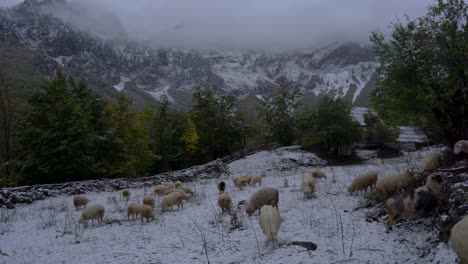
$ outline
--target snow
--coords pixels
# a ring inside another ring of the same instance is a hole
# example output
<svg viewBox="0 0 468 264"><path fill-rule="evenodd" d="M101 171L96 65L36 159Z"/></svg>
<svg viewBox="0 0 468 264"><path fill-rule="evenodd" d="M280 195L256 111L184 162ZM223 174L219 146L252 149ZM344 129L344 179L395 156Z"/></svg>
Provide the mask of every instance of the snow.
<svg viewBox="0 0 468 264"><path fill-rule="evenodd" d="M120 92L121 91L125 88L125 83L131 80L129 79L131 78L127 78L123 76L120 77L121 82L120 82L116 85L113 86L116 90Z"/></svg>
<svg viewBox="0 0 468 264"><path fill-rule="evenodd" d="M160 101L162 97L162 96L166 96L169 102L174 103L175 103L175 99L171 96L170 96L168 92L171 86L172 85L166 85L163 89L158 91L159 90L148 91L149 94L153 96L156 100Z"/></svg>
<svg viewBox="0 0 468 264"><path fill-rule="evenodd" d="M73 57L74 56L59 56L52 59L57 62L57 63L63 67L65 67L65 65L69 63Z"/></svg>
<svg viewBox="0 0 468 264"><path fill-rule="evenodd" d="M102 203L106 206L105 224L85 227L78 225L77 220L82 210L74 211L71 196L54 197L27 205L17 207L10 231L1 222L0 250L9 256L0 256L0 263L206 263L208 258L211 263L330 263L341 261L348 263L456 263L456 256L448 245L435 243L436 232L430 228L430 219L419 220L418 225L403 221L395 226L393 231L387 234L383 218L369 219L366 215L376 209L354 209L365 201L361 195L350 195L345 191L354 176L370 169L376 169L381 175L401 170L411 163L418 164L431 149L407 153L403 157L383 160L373 159L359 165L347 166L329 166L321 168L329 177L317 183L316 199L304 200L299 188L301 175L313 167L297 166L316 158L313 154L304 152L295 146L271 151L263 151L233 162L228 165L231 175L264 175L263 186L274 186L280 190L279 209L284 220L279 231L280 247L265 246L265 238L258 224L258 216L254 215L249 219L240 209L239 219L244 222L241 228L230 231L230 216L224 215L220 222L217 198L216 179L206 179L187 184L195 190L197 197L184 205L184 210L161 213L157 210L157 220L147 223L126 221L125 204L119 192L87 193L93 203ZM228 193L232 196L235 206L240 200L245 200L258 188L248 187L246 191L235 190L228 175L221 175L221 179L226 181ZM318 245L317 251L310 251L298 246L287 246L290 241L311 241ZM144 194L151 193L152 189L132 189L131 201L141 201ZM289 187L282 187L285 179L289 182ZM333 173L337 183L331 182ZM203 244L208 248L206 255Z"/></svg>

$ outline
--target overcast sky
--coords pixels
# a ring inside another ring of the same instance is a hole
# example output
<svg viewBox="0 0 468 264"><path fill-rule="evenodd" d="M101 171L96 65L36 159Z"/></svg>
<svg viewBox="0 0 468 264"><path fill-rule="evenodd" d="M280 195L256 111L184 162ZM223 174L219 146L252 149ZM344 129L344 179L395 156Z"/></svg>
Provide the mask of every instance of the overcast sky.
<svg viewBox="0 0 468 264"><path fill-rule="evenodd" d="M150 40L162 46L194 48L211 48L215 47L234 48L303 48L334 41L350 40L364 42L368 41L370 32L377 28L383 31L388 31L388 25L397 18L406 14L413 18L423 15L427 10L428 3L435 3L430 0L130 0L66 0L77 5L81 5L94 14L105 12L106 16L115 15L124 31L134 40ZM107 27L112 23L93 23L92 28ZM4 4L18 2L18 0L0 0ZM86 14L79 14L79 18L86 18Z"/></svg>

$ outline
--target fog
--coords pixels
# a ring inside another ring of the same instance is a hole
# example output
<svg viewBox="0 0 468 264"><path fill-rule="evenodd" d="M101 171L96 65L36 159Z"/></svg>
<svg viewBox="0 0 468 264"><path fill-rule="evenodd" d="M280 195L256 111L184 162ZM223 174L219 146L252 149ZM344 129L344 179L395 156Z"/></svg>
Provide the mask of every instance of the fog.
<svg viewBox="0 0 468 264"><path fill-rule="evenodd" d="M306 48L337 41L357 41L363 43L368 42L370 31L377 29L388 33L390 23L407 14L411 19L426 14L428 4L435 2L428 0L282 0L112 0L67 0L73 8L65 10L53 10L56 15L86 30L90 30L101 34L108 33L106 37L119 37L163 47L196 48L208 49L214 48L261 49L289 49Z"/></svg>

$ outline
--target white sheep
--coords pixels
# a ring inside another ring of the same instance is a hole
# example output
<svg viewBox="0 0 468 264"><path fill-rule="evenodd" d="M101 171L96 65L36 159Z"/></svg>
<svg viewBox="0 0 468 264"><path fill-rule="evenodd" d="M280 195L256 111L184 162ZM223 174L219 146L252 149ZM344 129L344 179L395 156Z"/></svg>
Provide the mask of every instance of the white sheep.
<svg viewBox="0 0 468 264"><path fill-rule="evenodd" d="M315 170L312 172L312 176L316 179L320 179L324 178L326 179L327 177L325 173L320 170Z"/></svg>
<svg viewBox="0 0 468 264"><path fill-rule="evenodd" d="M83 195L76 195L74 196L73 197L73 203L77 211L78 209L80 206L86 207L87 203L91 201L85 196Z"/></svg>
<svg viewBox="0 0 468 264"><path fill-rule="evenodd" d="M142 205L140 209L141 221L143 224L143 220L146 219L149 224L150 219L155 219L155 216L154 211L152 207L147 205Z"/></svg>
<svg viewBox="0 0 468 264"><path fill-rule="evenodd" d="M81 215L80 222L81 223L87 223L88 220L91 220L93 226L93 220L96 219L97 219L98 223L102 223L105 211L105 210L104 206L100 204L95 204L97 205L92 205L84 209L84 210Z"/></svg>
<svg viewBox="0 0 468 264"><path fill-rule="evenodd" d="M232 204L232 200L229 194L225 193L218 195L218 205L221 209L222 213L226 212L230 212Z"/></svg>
<svg viewBox="0 0 468 264"><path fill-rule="evenodd" d="M468 154L468 140L460 140L456 142L454 146L454 154L458 154L462 152Z"/></svg>
<svg viewBox="0 0 468 264"><path fill-rule="evenodd" d="M154 194L162 195L163 194L169 189L171 189L171 187L166 185L158 184L160 185L156 185L154 189Z"/></svg>
<svg viewBox="0 0 468 264"><path fill-rule="evenodd" d="M163 212L166 208L171 207L175 205L177 205L179 211L179 208L183 209L183 197L180 193L176 192L173 192L163 197L161 201L161 207Z"/></svg>
<svg viewBox="0 0 468 264"><path fill-rule="evenodd" d="M463 219L453 226L450 233L450 241L453 248L456 253L462 264L468 264L468 215L463 217Z"/></svg>
<svg viewBox="0 0 468 264"><path fill-rule="evenodd" d="M171 188L175 188L175 184L172 182L162 182L161 185L163 185L167 186Z"/></svg>
<svg viewBox="0 0 468 264"><path fill-rule="evenodd" d="M279 194L278 190L274 188L267 187L258 190L252 194L247 205L246 209L246 213L250 216L257 210L260 210L261 207L265 205L271 205L278 208Z"/></svg>
<svg viewBox="0 0 468 264"><path fill-rule="evenodd" d="M224 193L226 188L226 183L223 181L219 182L218 181L217 187L220 194Z"/></svg>
<svg viewBox="0 0 468 264"><path fill-rule="evenodd" d="M130 216L132 216L132 219L135 220L140 214L141 207L136 203L131 203L127 208L127 214L128 220L130 220Z"/></svg>
<svg viewBox="0 0 468 264"><path fill-rule="evenodd" d="M239 188L240 190L244 190L247 185L250 182L246 180L248 179L244 177L239 177L237 178L233 178L233 182L235 186Z"/></svg>
<svg viewBox="0 0 468 264"><path fill-rule="evenodd" d="M127 189L126 189L122 191L122 196L126 201L127 202L129 201L131 194L131 192Z"/></svg>
<svg viewBox="0 0 468 264"><path fill-rule="evenodd" d="M177 188L178 189L183 190L185 193L190 195L191 196L195 195L194 194L194 191L189 187L185 185L183 185Z"/></svg>
<svg viewBox="0 0 468 264"><path fill-rule="evenodd" d="M155 208L155 201L154 197L147 195L145 197L144 195L143 201L143 205L147 205L153 207L151 208Z"/></svg>
<svg viewBox="0 0 468 264"><path fill-rule="evenodd" d="M312 175L311 173L307 173L303 174L301 182L301 190L304 194L304 198L306 199L310 199L313 195L315 191L316 180L315 179Z"/></svg>
<svg viewBox="0 0 468 264"><path fill-rule="evenodd" d="M348 188L348 192L352 193L356 191L362 191L367 192L367 188L369 188L372 190L373 187L375 187L377 180L377 171L372 170L356 177Z"/></svg>
<svg viewBox="0 0 468 264"><path fill-rule="evenodd" d="M428 154L422 162L421 167L421 172L431 172L435 170L441 166L442 156L441 154L436 152L431 152L433 153Z"/></svg>
<svg viewBox="0 0 468 264"><path fill-rule="evenodd" d="M398 195L390 198L386 201L385 205L388 215L387 226L387 230L391 230L392 226L397 219L402 218L413 220L428 213L435 208L440 195L442 179L440 175L433 174L428 177L424 186L419 187L412 192L408 192L403 195Z"/></svg>
<svg viewBox="0 0 468 264"><path fill-rule="evenodd" d="M188 200L191 196L191 195L186 193L183 189L177 188L179 189L173 188L171 189L169 189L163 194L167 195L174 192L178 192L178 193L182 194L183 198L183 199Z"/></svg>
<svg viewBox="0 0 468 264"><path fill-rule="evenodd" d="M384 203L391 195L392 195L400 189L405 187L409 185L413 180L413 178L411 174L407 171L399 174L387 175L378 180L376 184L376 189L379 196Z"/></svg>
<svg viewBox="0 0 468 264"><path fill-rule="evenodd" d="M261 208L261 212L258 221L259 219L259 224L263 232L267 239L267 244L270 240L274 246L277 241L277 235L281 225L282 219L279 212L278 208L277 208L270 206L265 206Z"/></svg>
<svg viewBox="0 0 468 264"><path fill-rule="evenodd" d="M262 180L262 176L258 175L257 176L253 176L250 181L250 185L255 187L256 185L257 182L261 188Z"/></svg>
<svg viewBox="0 0 468 264"><path fill-rule="evenodd" d="M182 186L185 184L181 181L176 181L175 183L175 187L178 188L181 186Z"/></svg>

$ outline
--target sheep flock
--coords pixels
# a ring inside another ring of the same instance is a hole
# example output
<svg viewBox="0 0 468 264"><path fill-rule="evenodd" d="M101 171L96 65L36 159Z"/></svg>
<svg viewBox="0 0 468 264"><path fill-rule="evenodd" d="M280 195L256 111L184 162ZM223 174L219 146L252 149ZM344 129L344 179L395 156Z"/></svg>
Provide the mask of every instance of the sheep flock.
<svg viewBox="0 0 468 264"><path fill-rule="evenodd" d="M441 165L445 154L432 150L418 154L412 167L403 160L376 161L357 166L303 166L287 171L274 169L274 163L287 159L278 154L273 160L268 152L255 154L257 160L250 162L248 158L228 164L229 174L197 182L155 182L153 186L142 188L130 188L107 193L88 193L62 198L63 212L40 204L42 210L78 219L67 235L57 235L57 248L67 251L67 245L74 244L77 252L90 252L67 262L71 263L92 262L97 249L93 250L84 245L93 245L102 251L100 236L112 238L107 242L113 253L101 256L98 262L127 263L133 262L180 263L207 263L207 258L212 263L286 263L327 263L343 261L351 263L398 263L405 260L421 263L467 261L468 248L466 236L467 216L453 227L450 241L446 247L438 248L438 254L429 252L431 259L423 259L405 246L394 248L400 244L392 241L407 240L419 236L413 243L415 248L431 236L430 231L412 230L412 226L430 222L437 213L436 209L445 179L437 170ZM294 241L311 241L319 247L314 251L290 244ZM8 254L10 247L0 242L0 251ZM466 147L460 143L455 150L456 154L464 152ZM47 230L42 220L38 220L37 230ZM125 245L130 250L122 250L123 254L116 253L120 245ZM376 218L371 215L377 210L384 213ZM17 263L18 256L12 253L12 263ZM11 234L6 231L3 241L7 241ZM38 259L38 263L47 259L44 255ZM67 237L74 242L64 242ZM39 219L45 216L41 211ZM367 203L373 207L363 207ZM415 220L419 224L411 225Z"/></svg>

